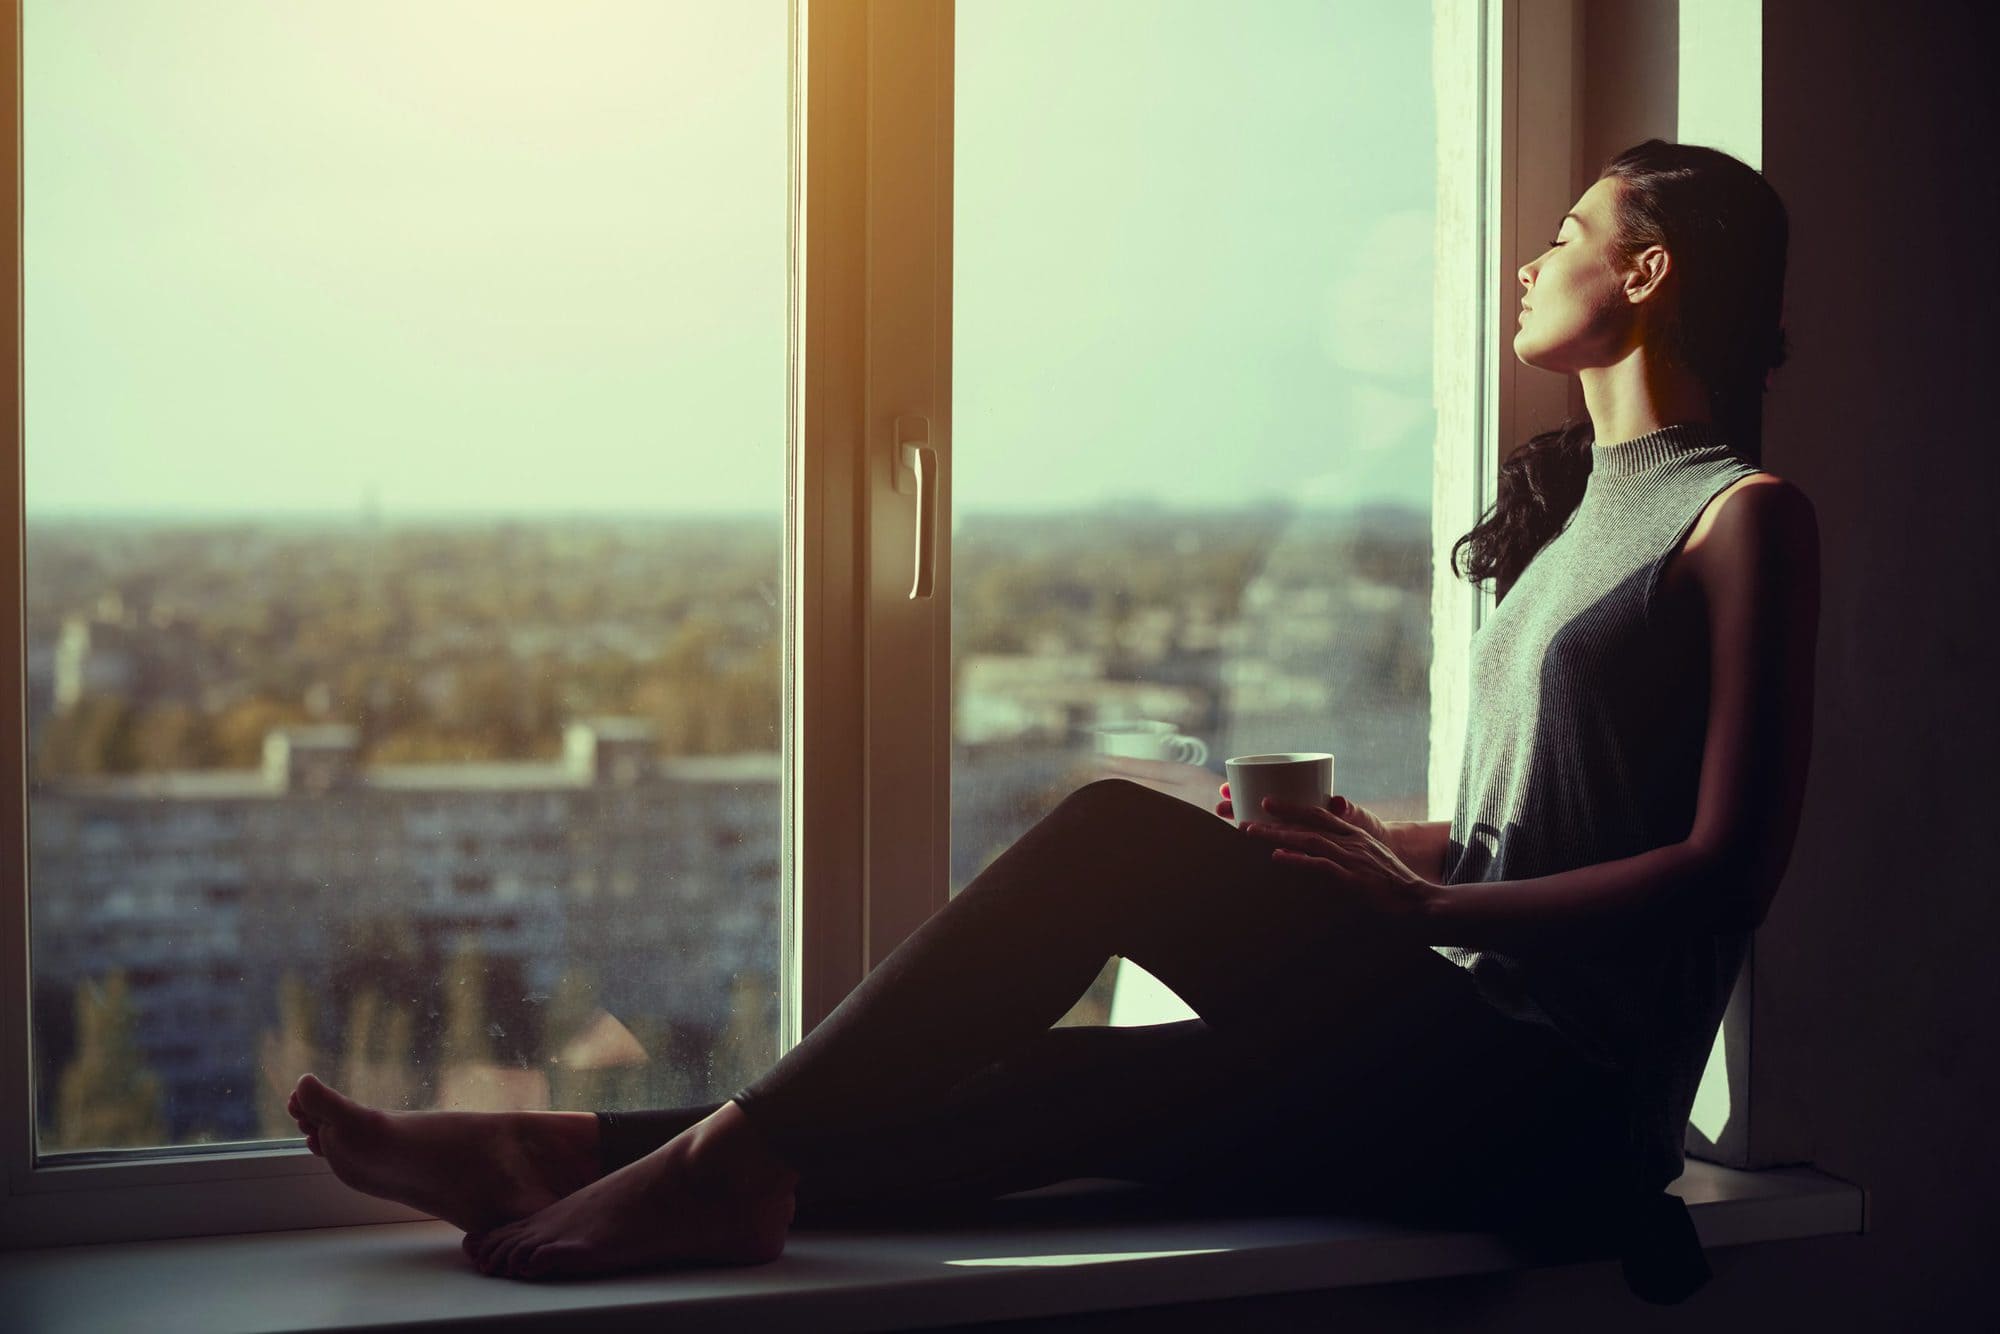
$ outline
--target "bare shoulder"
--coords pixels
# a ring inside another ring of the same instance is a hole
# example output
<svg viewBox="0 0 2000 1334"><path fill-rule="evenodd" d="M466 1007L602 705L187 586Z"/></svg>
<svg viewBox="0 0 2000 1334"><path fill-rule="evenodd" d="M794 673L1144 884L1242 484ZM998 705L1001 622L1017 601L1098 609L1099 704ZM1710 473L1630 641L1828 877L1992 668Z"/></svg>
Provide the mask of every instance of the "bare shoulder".
<svg viewBox="0 0 2000 1334"><path fill-rule="evenodd" d="M1743 578L1776 565L1795 569L1816 567L1819 541L1816 511L1805 491L1774 473L1758 471L1725 488L1709 501L1685 543L1693 573L1703 586L1713 589L1718 579Z"/></svg>

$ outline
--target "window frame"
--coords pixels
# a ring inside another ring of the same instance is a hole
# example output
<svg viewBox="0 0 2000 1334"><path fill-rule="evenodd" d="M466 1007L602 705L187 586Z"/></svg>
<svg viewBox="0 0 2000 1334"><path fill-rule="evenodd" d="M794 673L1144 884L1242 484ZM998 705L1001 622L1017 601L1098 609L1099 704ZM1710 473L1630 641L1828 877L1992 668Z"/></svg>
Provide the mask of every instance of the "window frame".
<svg viewBox="0 0 2000 1334"><path fill-rule="evenodd" d="M789 893L780 918L780 1050L788 1049L948 897L950 795L952 0L793 0L791 14L790 331L786 596L794 611L782 660L786 709L780 861ZM1449 547L1487 506L1502 447L1560 397L1519 372L1509 349L1511 304L1499 298L1521 235L1569 205L1581 11L1573 0L1434 0L1434 54L1476 78L1434 77L1441 112L1479 110L1478 134L1440 114L1438 230L1439 264L1435 352L1440 411L1433 497L1432 817L1449 814L1465 728L1470 640L1493 597L1449 575ZM0 825L0 1248L419 1219L419 1212L352 1192L302 1148L165 1149L155 1158L33 1167L28 1008L21 265L22 0L3 0L9 234L6 431L0 459L0 513L7 524L0 690L11 703L0 723L0 800L14 816ZM897 485L901 445L920 436L938 460L933 595L910 596L916 500Z"/></svg>

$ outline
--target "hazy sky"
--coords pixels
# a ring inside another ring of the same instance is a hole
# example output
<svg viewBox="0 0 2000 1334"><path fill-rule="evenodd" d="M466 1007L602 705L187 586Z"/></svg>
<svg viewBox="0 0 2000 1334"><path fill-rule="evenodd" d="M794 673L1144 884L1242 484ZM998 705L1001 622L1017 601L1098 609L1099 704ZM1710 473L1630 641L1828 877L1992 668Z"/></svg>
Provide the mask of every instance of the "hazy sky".
<svg viewBox="0 0 2000 1334"><path fill-rule="evenodd" d="M781 509L784 482L786 6L777 0L284 0L27 0L24 17L28 511L358 511L371 489L384 512ZM1230 504L1275 495L1335 502L1429 499L1433 128L1428 5L1398 0L958 0L954 483L960 510L1069 506L1139 492L1169 503Z"/></svg>

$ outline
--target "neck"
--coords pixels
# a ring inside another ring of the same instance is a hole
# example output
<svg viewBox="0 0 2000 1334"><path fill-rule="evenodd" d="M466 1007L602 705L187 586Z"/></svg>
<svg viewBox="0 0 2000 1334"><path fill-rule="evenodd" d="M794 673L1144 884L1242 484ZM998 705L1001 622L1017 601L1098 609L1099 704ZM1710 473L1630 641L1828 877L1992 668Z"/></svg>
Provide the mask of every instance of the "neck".
<svg viewBox="0 0 2000 1334"><path fill-rule="evenodd" d="M1597 445L1613 445L1648 434L1668 425L1693 422L1712 423L1713 415L1706 387L1687 369L1666 363L1665 357L1639 343L1611 365L1583 368L1579 373L1586 410L1592 422Z"/></svg>
<svg viewBox="0 0 2000 1334"><path fill-rule="evenodd" d="M1601 480L1617 481L1646 474L1667 463L1718 450L1728 451L1728 444L1711 424L1689 422L1671 424L1658 430L1619 443L1594 445L1586 489L1594 489Z"/></svg>

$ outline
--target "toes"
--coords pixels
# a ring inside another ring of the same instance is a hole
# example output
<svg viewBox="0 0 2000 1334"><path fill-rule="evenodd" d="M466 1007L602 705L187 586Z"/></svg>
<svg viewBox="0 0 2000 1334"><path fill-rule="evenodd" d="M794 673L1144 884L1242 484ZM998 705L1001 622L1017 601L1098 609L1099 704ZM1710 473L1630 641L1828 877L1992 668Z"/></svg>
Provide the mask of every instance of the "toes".
<svg viewBox="0 0 2000 1334"><path fill-rule="evenodd" d="M511 1233L497 1242L487 1254L482 1263L482 1271L490 1276L506 1276L508 1272L508 1258L514 1246L518 1245L520 1239L518 1234Z"/></svg>
<svg viewBox="0 0 2000 1334"><path fill-rule="evenodd" d="M520 1277L519 1264L524 1257L531 1252L540 1239L524 1231L511 1240L494 1258L494 1271L514 1277Z"/></svg>
<svg viewBox="0 0 2000 1334"><path fill-rule="evenodd" d="M303 1075L294 1090L302 1115L311 1120L325 1120L351 1111L356 1105L335 1090L321 1082L312 1074Z"/></svg>
<svg viewBox="0 0 2000 1334"><path fill-rule="evenodd" d="M316 1130L307 1132L306 1139L306 1146L310 1152L323 1157L323 1153L319 1136Z"/></svg>
<svg viewBox="0 0 2000 1334"><path fill-rule="evenodd" d="M491 1232L468 1231L462 1239L460 1248L474 1267L483 1270L484 1266L483 1258L490 1242Z"/></svg>
<svg viewBox="0 0 2000 1334"><path fill-rule="evenodd" d="M483 1272L492 1273L494 1259L500 1250L519 1235L519 1229L512 1223L468 1238L474 1262Z"/></svg>
<svg viewBox="0 0 2000 1334"><path fill-rule="evenodd" d="M572 1243L558 1242L548 1242L535 1247L519 1265L520 1276L529 1279L557 1276L570 1272L574 1257L581 1249Z"/></svg>

